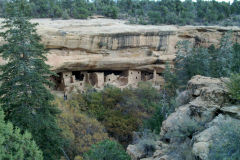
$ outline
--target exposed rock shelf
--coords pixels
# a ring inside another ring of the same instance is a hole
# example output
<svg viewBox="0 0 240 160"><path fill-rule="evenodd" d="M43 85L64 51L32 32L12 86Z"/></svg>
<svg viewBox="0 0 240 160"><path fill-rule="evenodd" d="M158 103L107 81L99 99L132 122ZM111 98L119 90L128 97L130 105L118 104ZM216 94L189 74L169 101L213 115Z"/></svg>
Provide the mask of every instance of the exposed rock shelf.
<svg viewBox="0 0 240 160"><path fill-rule="evenodd" d="M52 65L52 69L58 71L80 70L109 69L113 70L126 69L133 69L137 67L141 67L141 69L150 68L142 66L155 64L154 68L158 68L158 64L166 62L165 57L163 56L171 57L170 60L174 58L176 42L180 40L187 39L196 43L209 44L217 44L223 33L230 30L239 38L240 34L240 27L227 27L211 26L207 27L203 26L183 26L183 27L168 25L163 26L143 25L132 25L126 24L126 21L119 20L103 19L77 20L62 20L40 19L34 19L33 22L39 23L38 32L42 37L43 42L49 50L49 58L48 63ZM161 68L158 72L162 72Z"/></svg>
<svg viewBox="0 0 240 160"><path fill-rule="evenodd" d="M105 19L73 20L34 19L32 22L36 22L40 24L37 28L38 33L42 36L42 40L48 50L48 59L47 63L52 66L52 70L62 74L76 71L92 73L93 72L101 72L108 71L125 72L131 70L138 71L153 75L150 80L159 82L162 81L161 74L165 67L165 63L167 62L171 63L175 57L175 50L176 43L180 40L190 40L196 45L202 44L203 45L217 44L223 33L227 31L232 30L237 40L240 41L240 27L227 27L211 26L207 27L201 26L183 26L183 27L168 25L161 26L145 25L134 25L126 24L126 21L119 20ZM103 85L106 84L106 76L109 74L104 74L103 76L104 81ZM67 85L62 78L58 84ZM113 82L119 86L122 81L120 82ZM77 80L76 77L72 76L73 81ZM141 75L141 79L145 79L143 75ZM0 63L5 63L1 59ZM120 79L126 78L125 76Z"/></svg>
<svg viewBox="0 0 240 160"><path fill-rule="evenodd" d="M157 149L152 157L143 157L144 153L139 152L136 145L129 145L127 151L131 155L133 160L179 160L184 159L182 156L185 151L185 159L192 159L208 160L209 148L212 144L212 140L213 138L219 130L218 125L221 122L232 120L232 119L240 122L240 106L233 106L229 103L231 102L226 84L230 80L226 78L221 78L221 79L199 76L194 76L188 83L188 87L186 91L182 93L186 96L180 96L189 101L181 101L186 103L183 103L176 109L174 113L170 114L168 118L163 122L160 134L160 138L157 144Z"/></svg>

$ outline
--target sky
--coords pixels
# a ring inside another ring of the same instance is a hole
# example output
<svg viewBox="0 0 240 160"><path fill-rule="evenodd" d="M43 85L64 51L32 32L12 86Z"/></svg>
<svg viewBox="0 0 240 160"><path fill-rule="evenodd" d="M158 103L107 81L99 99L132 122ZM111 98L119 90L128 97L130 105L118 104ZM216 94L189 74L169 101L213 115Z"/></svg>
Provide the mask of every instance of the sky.
<svg viewBox="0 0 240 160"><path fill-rule="evenodd" d="M234 0L217 0L215 1L222 2L223 2L223 1L232 3Z"/></svg>
<svg viewBox="0 0 240 160"><path fill-rule="evenodd" d="M231 3L235 0L216 0L214 1L221 2L229 2ZM195 1L197 0L192 0ZM183 0L183 1L184 1L185 0ZM209 0L210 1L212 0ZM207 1L207 0L206 0L206 1Z"/></svg>

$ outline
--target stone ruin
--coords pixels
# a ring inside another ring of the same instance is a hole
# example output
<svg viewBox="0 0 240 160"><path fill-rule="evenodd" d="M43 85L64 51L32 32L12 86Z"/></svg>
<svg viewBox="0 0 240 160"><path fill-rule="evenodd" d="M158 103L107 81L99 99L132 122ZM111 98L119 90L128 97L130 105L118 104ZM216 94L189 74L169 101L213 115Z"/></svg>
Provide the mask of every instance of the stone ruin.
<svg viewBox="0 0 240 160"><path fill-rule="evenodd" d="M57 91L65 92L66 93L79 92L84 93L87 87L91 86L97 90L101 90L102 89L107 85L111 85L120 88L133 87L137 87L138 82L144 82L148 81L153 83L153 85L160 86L161 83L162 85L163 80L161 76L155 70L151 72L136 70L126 70L124 71L72 71L60 72L59 71L58 76L53 76L49 79L54 83L52 90Z"/></svg>
<svg viewBox="0 0 240 160"><path fill-rule="evenodd" d="M174 66L174 60L176 57L177 46L178 41L187 40L191 42L196 46L202 45L207 47L211 45L217 46L221 38L227 31L231 31L234 36L234 42L240 43L240 27L200 26L172 26L131 25L122 20L102 19L76 20L68 20L34 19L33 22L39 23L37 30L42 39L42 42L48 51L46 63L51 66L51 70L59 75L51 77L51 81L55 84L51 91L62 96L62 93L80 92L84 92L89 85L98 90L101 89L106 85L112 85L121 88L132 86L133 87L137 86L138 82L147 81L151 81L154 87L160 88L163 81L161 75L164 72L166 64L169 64L172 69ZM7 62L0 58L0 65Z"/></svg>

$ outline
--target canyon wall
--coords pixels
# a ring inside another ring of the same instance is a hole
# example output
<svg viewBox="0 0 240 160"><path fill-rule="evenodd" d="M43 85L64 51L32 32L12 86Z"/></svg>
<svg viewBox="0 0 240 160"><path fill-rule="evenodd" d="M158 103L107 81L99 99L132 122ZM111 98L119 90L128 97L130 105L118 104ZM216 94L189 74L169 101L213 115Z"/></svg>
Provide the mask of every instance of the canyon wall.
<svg viewBox="0 0 240 160"><path fill-rule="evenodd" d="M240 28L234 27L217 27L183 26L185 27L169 26L131 25L125 24L125 21L105 19L79 20L56 20L54 21L46 19L41 20L33 20L39 23L38 31L42 36L43 42L49 50L48 63L53 66L53 70L58 71L87 70L125 70L130 69L151 70L156 69L157 73L161 73L165 62L173 60L175 56L175 49L176 43L180 40L191 40L196 44L200 43L204 45L217 44L222 35L227 31L232 30L235 35L240 39Z"/></svg>
<svg viewBox="0 0 240 160"><path fill-rule="evenodd" d="M173 26L131 25L122 20L100 19L78 20L62 20L40 19L34 19L33 22L39 23L38 32L42 37L42 41L48 50L48 59L47 63L52 66L52 70L60 74L61 79L55 78L52 80L60 84L55 88L64 88L67 84L84 81L89 78L96 87L101 88L107 81L107 76L112 75L117 77L111 82L118 86L132 84L140 81L136 75L134 83L126 73L130 70L141 72L140 79L144 81L149 80L160 83L162 81L161 74L163 72L166 62L172 63L173 59L175 58L176 44L179 40L190 40L196 45L203 45L218 44L219 40L224 33L232 29L237 41L240 41L240 27L196 26L182 26L184 27ZM103 72L103 76L100 81L105 82L94 82L99 80L92 72L96 72L98 76ZM69 74L69 79L64 80L63 73ZM83 74L84 80L80 78ZM90 74L87 79L86 74ZM68 73L73 71L76 73Z"/></svg>

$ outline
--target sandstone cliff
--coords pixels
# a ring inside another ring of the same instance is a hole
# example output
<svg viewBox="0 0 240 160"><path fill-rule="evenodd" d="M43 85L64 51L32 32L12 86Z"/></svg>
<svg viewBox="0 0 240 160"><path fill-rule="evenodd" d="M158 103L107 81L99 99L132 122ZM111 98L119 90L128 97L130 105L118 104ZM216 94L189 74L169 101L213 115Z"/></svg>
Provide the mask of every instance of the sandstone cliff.
<svg viewBox="0 0 240 160"><path fill-rule="evenodd" d="M162 71L164 62L171 60L175 57L175 48L177 41L185 39L208 45L213 44L217 44L223 33L229 30L233 31L235 35L239 38L240 34L240 28L236 27L221 27L215 26L211 27L191 26L180 27L176 26L162 26L140 25L131 25L125 24L125 21L118 20L104 19L78 20L57 20L53 21L49 19L38 19L33 21L39 23L38 30L43 39L43 42L49 50L48 63L53 66L53 70L59 71L86 70L122 70L139 68L142 70L153 70L155 67L159 73Z"/></svg>
<svg viewBox="0 0 240 160"><path fill-rule="evenodd" d="M143 152L140 152L137 147L137 145L129 145L127 150L134 160L177 160L186 159L191 160L195 159L200 160L209 160L209 148L213 143L213 139L216 134L219 130L219 123L234 120L240 122L240 113L239 106L231 106L227 88L225 83L230 80L226 78L219 79L200 76L194 76L188 83L188 87L186 91L182 93L186 96L180 96L189 101L182 104L163 122L160 135L160 139L156 143L157 145L156 150L152 156L146 158Z"/></svg>
<svg viewBox="0 0 240 160"><path fill-rule="evenodd" d="M52 79L56 84L55 90L63 90L68 87L67 91L74 90L74 87L81 90L85 84L90 84L99 89L108 82L119 87L126 86L142 81L150 80L159 85L162 81L161 74L165 67L166 62L171 63L175 56L175 46L178 41L186 39L194 42L195 45L201 44L204 45L217 44L223 33L227 31L232 30L237 40L240 41L240 28L236 27L223 27L213 26L209 27L199 26L186 26L182 27L176 26L131 25L121 20L101 19L79 20L62 20L40 19L34 19L33 22L39 23L38 32L42 37L42 40L48 50L48 64L52 66L52 70L56 71L60 75L60 79L55 77ZM127 73L129 70L137 71L141 75L135 74L131 78ZM0 61L1 64L5 61ZM64 78L64 73L66 77Z"/></svg>

